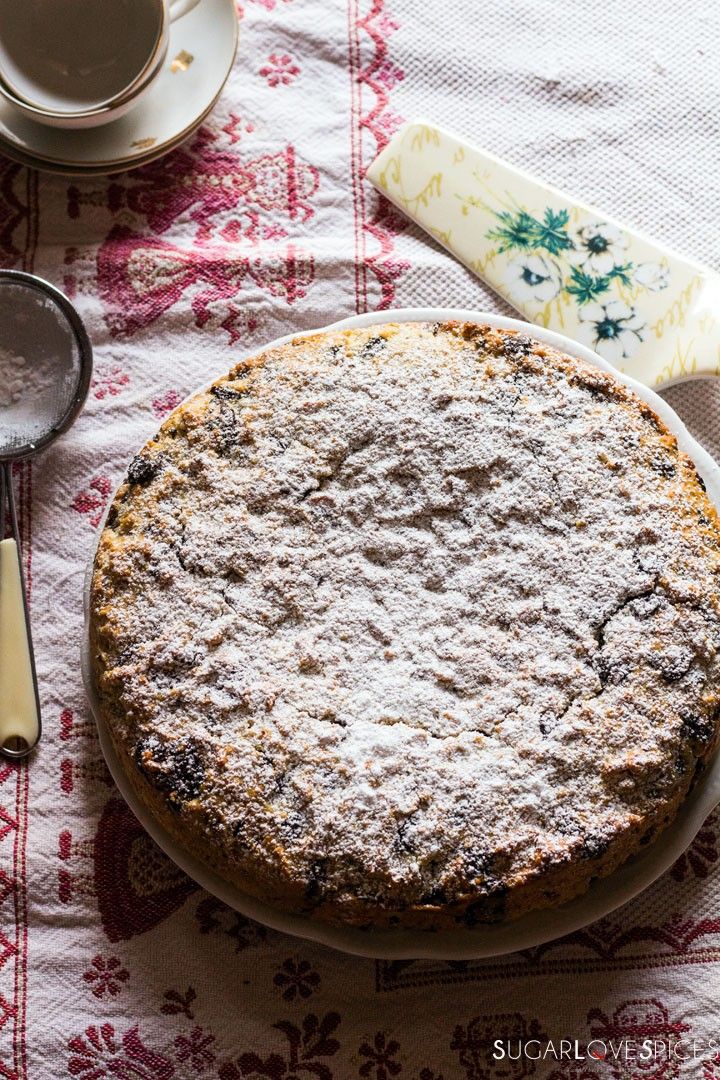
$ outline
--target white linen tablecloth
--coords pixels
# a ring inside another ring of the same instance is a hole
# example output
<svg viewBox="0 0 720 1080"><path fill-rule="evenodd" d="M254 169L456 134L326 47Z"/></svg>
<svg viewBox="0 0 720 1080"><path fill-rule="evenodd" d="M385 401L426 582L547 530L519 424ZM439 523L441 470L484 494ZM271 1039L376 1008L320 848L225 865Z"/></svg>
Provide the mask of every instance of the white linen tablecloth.
<svg viewBox="0 0 720 1080"><path fill-rule="evenodd" d="M85 319L95 346L96 371L86 409L72 431L43 459L18 471L45 725L43 747L28 766L0 768L0 1077L16 1080L183 1080L193 1078L296 1080L482 1080L505 1077L719 1078L720 1062L710 1048L685 1061L660 1055L656 1061L495 1061L494 1038L638 1039L720 1040L720 818L714 814L680 863L637 900L569 939L493 961L384 963L347 957L252 924L197 888L147 839L116 792L103 764L78 673L83 581L99 518L132 453L189 391L228 369L243 352L283 333L326 324L344 315L389 306L444 305L503 310L487 289L373 193L363 171L400 119L426 115L719 270L720 7L701 0L637 0L457 0L245 0L237 65L221 100L197 136L162 162L117 177L79 181L38 175L0 158L0 256L4 265L32 269L67 290ZM667 394L701 442L720 455L720 385L706 382L676 388Z"/></svg>

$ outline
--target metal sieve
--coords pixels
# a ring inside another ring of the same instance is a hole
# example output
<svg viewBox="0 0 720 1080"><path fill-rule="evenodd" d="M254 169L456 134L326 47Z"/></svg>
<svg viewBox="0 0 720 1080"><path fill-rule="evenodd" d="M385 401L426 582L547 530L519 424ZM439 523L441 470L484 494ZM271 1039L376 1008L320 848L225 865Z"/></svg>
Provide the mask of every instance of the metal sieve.
<svg viewBox="0 0 720 1080"><path fill-rule="evenodd" d="M52 285L33 275L18 271L0 270L0 753L13 760L25 757L38 743L41 731L41 717L12 474L13 463L30 457L45 449L73 423L87 396L92 370L92 349L80 317L65 296Z"/></svg>

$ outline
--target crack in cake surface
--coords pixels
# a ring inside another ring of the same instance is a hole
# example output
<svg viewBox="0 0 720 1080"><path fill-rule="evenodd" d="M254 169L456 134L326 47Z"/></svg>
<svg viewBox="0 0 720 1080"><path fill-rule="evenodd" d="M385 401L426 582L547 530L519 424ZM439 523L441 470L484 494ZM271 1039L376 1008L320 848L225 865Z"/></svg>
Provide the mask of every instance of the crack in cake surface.
<svg viewBox="0 0 720 1080"><path fill-rule="evenodd" d="M117 544L100 572L135 584L114 594L116 633L103 683L119 704L128 742L147 731L169 744L188 737L206 747L202 806L221 832L243 817L242 840L252 851L277 841L276 871L312 881L314 897L361 895L402 906L438 890L451 899L473 887L493 894L517 876L574 855L668 803L693 753L680 733L682 707L705 715L717 681L716 535L699 533L697 507L678 482L678 470L691 468L628 395L553 359L552 351L512 344L512 334L391 327L303 340L268 355L194 400L171 421L176 435L145 451L163 462L123 495Z"/></svg>

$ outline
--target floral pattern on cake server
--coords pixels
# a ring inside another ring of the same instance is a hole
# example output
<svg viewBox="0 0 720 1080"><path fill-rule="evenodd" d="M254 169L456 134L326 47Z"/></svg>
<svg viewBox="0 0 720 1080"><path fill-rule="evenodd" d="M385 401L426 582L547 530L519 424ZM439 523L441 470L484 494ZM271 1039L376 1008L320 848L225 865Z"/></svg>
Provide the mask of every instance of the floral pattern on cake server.
<svg viewBox="0 0 720 1080"><path fill-rule="evenodd" d="M617 364L632 356L647 335L648 326L634 302L639 292L664 290L669 284L670 269L667 261L638 263L631 258L629 234L614 224L590 219L572 229L570 224L571 210L557 211L547 206L540 217L525 209L493 211L498 223L486 232L486 239L493 241L492 257L507 257L503 276L508 299L523 311L530 305L544 306L560 299L575 305L579 322L578 338L612 363Z"/></svg>
<svg viewBox="0 0 720 1080"><path fill-rule="evenodd" d="M652 387L661 387L692 376L720 375L720 276L546 184L433 124L411 121L398 130L367 170L367 178L385 195L529 320L577 340L623 371Z"/></svg>

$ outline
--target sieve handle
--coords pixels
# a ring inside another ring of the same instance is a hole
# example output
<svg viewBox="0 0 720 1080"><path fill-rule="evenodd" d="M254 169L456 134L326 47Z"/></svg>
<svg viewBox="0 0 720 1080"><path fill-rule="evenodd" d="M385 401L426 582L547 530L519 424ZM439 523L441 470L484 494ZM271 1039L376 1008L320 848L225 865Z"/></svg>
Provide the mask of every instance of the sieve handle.
<svg viewBox="0 0 720 1080"><path fill-rule="evenodd" d="M2 473L2 498L7 493L13 537L0 540L0 753L11 759L23 758L35 747L40 737L40 711L30 626L17 533L17 521L12 494L12 485L9 467L4 465Z"/></svg>

